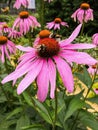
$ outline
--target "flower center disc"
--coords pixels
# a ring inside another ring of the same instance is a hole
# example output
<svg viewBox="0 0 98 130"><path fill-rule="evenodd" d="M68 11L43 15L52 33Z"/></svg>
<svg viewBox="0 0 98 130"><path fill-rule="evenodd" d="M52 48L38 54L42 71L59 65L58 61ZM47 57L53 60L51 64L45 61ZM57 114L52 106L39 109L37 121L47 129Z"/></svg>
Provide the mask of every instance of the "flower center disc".
<svg viewBox="0 0 98 130"><path fill-rule="evenodd" d="M40 30L39 37L42 38L48 38L50 34L50 31L46 30L42 30L41 32Z"/></svg>
<svg viewBox="0 0 98 130"><path fill-rule="evenodd" d="M52 38L43 38L45 39L40 39L40 40L37 46L38 51L38 55L42 57L47 57L45 58L50 57L51 57L58 54L58 53L60 49L58 42L54 39Z"/></svg>
<svg viewBox="0 0 98 130"><path fill-rule="evenodd" d="M27 11L23 11L19 13L20 18L25 19L23 18L28 18L29 14Z"/></svg>
<svg viewBox="0 0 98 130"><path fill-rule="evenodd" d="M9 25L5 24L4 23L3 28L8 28L8 26Z"/></svg>
<svg viewBox="0 0 98 130"><path fill-rule="evenodd" d="M97 68L97 63L94 65L92 65L92 68L95 69Z"/></svg>
<svg viewBox="0 0 98 130"><path fill-rule="evenodd" d="M5 44L7 41L8 40L7 37L3 36L0 36L0 45Z"/></svg>
<svg viewBox="0 0 98 130"><path fill-rule="evenodd" d="M54 22L57 23L61 23L63 21L59 18L55 18Z"/></svg>
<svg viewBox="0 0 98 130"><path fill-rule="evenodd" d="M90 5L87 3L82 3L80 7L82 9L86 10L90 8Z"/></svg>

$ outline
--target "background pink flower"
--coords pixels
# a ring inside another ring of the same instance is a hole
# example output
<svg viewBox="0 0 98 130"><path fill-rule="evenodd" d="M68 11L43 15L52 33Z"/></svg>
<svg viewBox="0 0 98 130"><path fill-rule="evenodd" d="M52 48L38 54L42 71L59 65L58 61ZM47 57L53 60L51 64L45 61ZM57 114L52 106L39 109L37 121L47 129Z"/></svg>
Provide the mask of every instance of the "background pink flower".
<svg viewBox="0 0 98 130"><path fill-rule="evenodd" d="M92 40L93 44L97 45L98 47L98 33L96 33L92 36Z"/></svg>
<svg viewBox="0 0 98 130"><path fill-rule="evenodd" d="M13 39L14 37L14 39L17 38L21 37L22 36L21 32L15 31L17 30L13 30L9 33L8 37Z"/></svg>
<svg viewBox="0 0 98 130"><path fill-rule="evenodd" d="M57 30L55 29L60 29L60 26L64 26L68 27L68 26L67 22L63 22L60 18L55 18L54 21L50 22L48 22L46 26L48 29L52 29Z"/></svg>
<svg viewBox="0 0 98 130"><path fill-rule="evenodd" d="M14 5L12 6L17 9L18 9L22 6L24 6L26 8L28 5L28 0L16 0Z"/></svg>
<svg viewBox="0 0 98 130"><path fill-rule="evenodd" d="M94 65L90 66L89 65L88 72L92 75L96 74L95 73L95 71L97 75L98 73L98 71L97 64Z"/></svg>
<svg viewBox="0 0 98 130"><path fill-rule="evenodd" d="M90 5L87 3L82 3L79 9L76 10L71 16L72 19L73 17L75 22L78 21L81 23L86 22L90 21L88 20L93 20L93 11L94 10L90 9Z"/></svg>
<svg viewBox="0 0 98 130"><path fill-rule="evenodd" d="M16 49L15 45L12 41L8 40L8 38L4 36L0 36L0 58L3 63L5 62L5 58L6 56L9 60L10 58L10 54L14 54Z"/></svg>
<svg viewBox="0 0 98 130"><path fill-rule="evenodd" d="M72 73L70 65L69 66L68 62L75 62L78 64L87 64L91 65L96 63L97 61L85 52L79 52L75 50L80 49L85 49L94 48L95 46L96 45L80 44L71 44L71 42L75 39L79 32L81 28L81 23L74 31L68 39L57 42L55 39L51 38L45 38L39 39L38 43L36 47L36 48L29 47L17 46L17 48L25 52L21 57L20 57L18 66L17 67L14 72L13 72L3 79L2 83L4 84L5 83L12 80L15 82L16 80L24 75L25 75L22 80L19 84L17 88L17 93L20 94L36 79L37 84L38 88L37 94L38 98L41 102L45 101L46 98L48 93L49 87L50 85L50 97L53 98L54 98L54 94L56 85L56 69L57 69L59 73L65 87L69 92L73 92L74 88L74 82Z"/></svg>
<svg viewBox="0 0 98 130"><path fill-rule="evenodd" d="M37 20L34 16L30 16L28 12L27 11L23 11L19 13L19 17L15 20L13 27L13 29L16 28L18 28L22 34L26 34L29 30L30 32L30 28L39 27L40 27L40 22L39 24Z"/></svg>

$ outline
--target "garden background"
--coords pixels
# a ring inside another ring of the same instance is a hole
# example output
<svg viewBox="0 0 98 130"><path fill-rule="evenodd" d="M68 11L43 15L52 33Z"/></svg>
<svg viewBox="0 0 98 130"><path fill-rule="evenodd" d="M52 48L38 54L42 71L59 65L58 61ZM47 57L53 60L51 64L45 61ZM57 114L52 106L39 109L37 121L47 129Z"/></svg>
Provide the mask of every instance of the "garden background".
<svg viewBox="0 0 98 130"><path fill-rule="evenodd" d="M74 78L74 93L69 93L64 86L62 80L58 74L57 78L57 88L55 94L55 98L53 99L50 98L49 94L44 102L39 101L36 94L37 90L36 81L31 84L22 94L18 95L16 90L21 78L16 83L13 88L11 81L3 85L1 82L5 76L6 77L9 74L14 71L18 64L18 58L24 53L18 50L14 56L14 54L10 56L10 61L6 57L3 64L0 58L0 130L98 130L98 93L95 93L94 89L98 90L98 64L95 68L97 69L93 75L88 72L88 66L84 65L78 65L73 63L71 67ZM11 40L17 45L27 46L31 46L37 36L42 29L45 29L46 23L53 21L57 17L68 23L69 27L61 27L58 31L59 36L60 36L61 40L69 37L78 25L80 23L74 21L70 16L80 7L81 3L86 2L90 4L90 8L93 9L94 16L94 20L86 23L85 24L82 34L80 33L72 43L72 44L81 43L93 44L92 39L93 34L98 33L98 1L96 0L54 0L50 2L42 0L35 0L36 9L30 9L22 7L18 9L13 8L13 4L15 3L15 0L0 0L0 22L6 22L9 27L12 27L15 20L17 18L20 11L25 10L29 12L32 16L36 17L41 24L41 28L35 28L21 37L17 38L11 38ZM88 53L98 61L98 44L96 47L91 49L83 50L81 51ZM0 56L1 58L1 51Z"/></svg>

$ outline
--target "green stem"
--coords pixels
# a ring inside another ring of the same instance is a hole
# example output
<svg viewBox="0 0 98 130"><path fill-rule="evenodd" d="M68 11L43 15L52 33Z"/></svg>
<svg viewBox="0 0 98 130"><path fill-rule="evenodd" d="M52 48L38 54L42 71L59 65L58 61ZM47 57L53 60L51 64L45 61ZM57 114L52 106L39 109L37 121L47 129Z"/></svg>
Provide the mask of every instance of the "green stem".
<svg viewBox="0 0 98 130"><path fill-rule="evenodd" d="M96 70L97 71L95 71L93 79L91 84L87 92L85 98L84 96L84 101L85 101L88 95L91 90L95 80L98 68L98 64Z"/></svg>
<svg viewBox="0 0 98 130"><path fill-rule="evenodd" d="M44 0L40 0L40 11L39 9L40 18L41 28L43 31L44 27L44 14L45 10L43 9L45 9L45 5Z"/></svg>
<svg viewBox="0 0 98 130"><path fill-rule="evenodd" d="M84 26L85 26L85 22L83 22L81 30L80 36L83 36Z"/></svg>
<svg viewBox="0 0 98 130"><path fill-rule="evenodd" d="M55 115L53 123L53 127L52 130L57 130L56 127L57 115L57 109L58 105L57 96L57 90L55 90Z"/></svg>
<svg viewBox="0 0 98 130"><path fill-rule="evenodd" d="M6 71L9 75L8 63L7 65L7 59L5 55L5 60L4 64L6 69Z"/></svg>

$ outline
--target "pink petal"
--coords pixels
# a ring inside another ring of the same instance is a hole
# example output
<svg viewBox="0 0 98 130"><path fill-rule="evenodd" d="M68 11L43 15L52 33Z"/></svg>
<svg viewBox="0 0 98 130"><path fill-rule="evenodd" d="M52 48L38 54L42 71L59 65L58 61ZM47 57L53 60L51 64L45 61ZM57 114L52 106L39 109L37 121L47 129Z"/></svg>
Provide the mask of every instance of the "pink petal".
<svg viewBox="0 0 98 130"><path fill-rule="evenodd" d="M50 59L48 59L48 69L50 70L48 70L50 82L50 86L51 88L50 93L50 97L53 98L54 98L54 94L56 85L56 68L54 62Z"/></svg>
<svg viewBox="0 0 98 130"><path fill-rule="evenodd" d="M18 45L15 47L22 51L27 52L35 50L31 47L24 47L20 45Z"/></svg>
<svg viewBox="0 0 98 130"><path fill-rule="evenodd" d="M3 84L12 80L19 78L29 71L30 67L30 63L25 63L27 64L23 64L25 65L23 66L19 69L17 69L13 72L7 76L2 80L2 84Z"/></svg>
<svg viewBox="0 0 98 130"><path fill-rule="evenodd" d="M46 60L44 60L44 63L42 68L37 78L38 90L37 95L39 100L42 102L46 99L48 93L49 81L48 69L48 65Z"/></svg>
<svg viewBox="0 0 98 130"><path fill-rule="evenodd" d="M41 70L43 64L43 60L38 60L37 63L39 62L39 64L34 64L33 63L32 68L25 77L24 79L23 77L23 79L20 83L17 89L17 93L20 94L28 87L29 87L29 86L35 79Z"/></svg>
<svg viewBox="0 0 98 130"><path fill-rule="evenodd" d="M64 60L60 58L55 56L54 59L56 63L57 67L58 70L62 79L65 86L69 92L73 92L74 86L73 76L71 70L70 66L65 62L67 61L64 61Z"/></svg>
<svg viewBox="0 0 98 130"><path fill-rule="evenodd" d="M80 44L77 43L75 44L69 44L64 48L67 49L89 49L97 47L95 46L97 45L93 45L88 43L89 44L83 43L78 43Z"/></svg>
<svg viewBox="0 0 98 130"><path fill-rule="evenodd" d="M92 57L88 54L84 52L68 51L68 54L66 50L65 49L65 53L64 55L64 51L60 53L60 56L64 57L63 58L68 60L68 62L76 62L78 64L82 64L93 65L97 63L97 60Z"/></svg>
<svg viewBox="0 0 98 130"><path fill-rule="evenodd" d="M68 39L63 40L60 42L60 46L65 46L73 41L78 35L82 26L82 24L79 24L75 29Z"/></svg>

